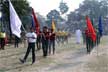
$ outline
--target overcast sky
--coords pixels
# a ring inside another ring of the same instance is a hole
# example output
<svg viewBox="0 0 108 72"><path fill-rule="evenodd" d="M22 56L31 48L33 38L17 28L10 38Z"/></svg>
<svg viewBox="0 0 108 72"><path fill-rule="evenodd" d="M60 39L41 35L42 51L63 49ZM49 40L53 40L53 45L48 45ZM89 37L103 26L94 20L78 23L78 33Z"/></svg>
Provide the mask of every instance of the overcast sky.
<svg viewBox="0 0 108 72"><path fill-rule="evenodd" d="M47 16L45 15L49 13L47 12L51 12L49 11L55 9L60 10L58 8L61 1L62 0L28 0L30 4L30 6L32 6L34 8L35 12L38 12L42 15ZM81 2L85 0L64 0L62 1L66 2L69 7L69 12L72 11L73 11L78 8L80 3L83 3Z"/></svg>

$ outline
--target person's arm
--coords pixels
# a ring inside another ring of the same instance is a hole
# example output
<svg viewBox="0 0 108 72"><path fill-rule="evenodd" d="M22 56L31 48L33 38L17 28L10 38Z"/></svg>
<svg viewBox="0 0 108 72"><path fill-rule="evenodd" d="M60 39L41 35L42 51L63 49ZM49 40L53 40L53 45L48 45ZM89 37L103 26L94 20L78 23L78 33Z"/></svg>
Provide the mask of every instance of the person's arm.
<svg viewBox="0 0 108 72"><path fill-rule="evenodd" d="M37 36L34 32L31 38L34 39L38 38L37 37Z"/></svg>

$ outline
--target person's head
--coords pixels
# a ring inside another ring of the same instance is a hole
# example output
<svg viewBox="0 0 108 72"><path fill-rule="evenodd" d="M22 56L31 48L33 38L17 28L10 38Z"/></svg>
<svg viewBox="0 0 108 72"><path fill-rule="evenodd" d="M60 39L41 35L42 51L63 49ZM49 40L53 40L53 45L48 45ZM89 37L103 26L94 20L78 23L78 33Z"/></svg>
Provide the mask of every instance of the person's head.
<svg viewBox="0 0 108 72"><path fill-rule="evenodd" d="M47 26L44 26L43 28L43 32L47 32L48 29Z"/></svg>
<svg viewBox="0 0 108 72"><path fill-rule="evenodd" d="M34 32L34 28L32 26L30 29L30 32Z"/></svg>

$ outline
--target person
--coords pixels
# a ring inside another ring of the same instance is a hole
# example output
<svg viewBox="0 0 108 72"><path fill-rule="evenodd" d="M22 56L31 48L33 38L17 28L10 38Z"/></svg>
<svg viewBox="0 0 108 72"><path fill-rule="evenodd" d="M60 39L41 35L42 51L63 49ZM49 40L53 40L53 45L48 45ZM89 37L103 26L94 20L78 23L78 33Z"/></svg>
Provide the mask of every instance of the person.
<svg viewBox="0 0 108 72"><path fill-rule="evenodd" d="M49 46L49 54L51 54L51 50L53 49L53 54L55 54L55 35L56 37L54 30L52 29L51 28L50 33Z"/></svg>
<svg viewBox="0 0 108 72"><path fill-rule="evenodd" d="M96 45L98 46L100 44L100 40L101 36L97 28L96 30Z"/></svg>
<svg viewBox="0 0 108 72"><path fill-rule="evenodd" d="M90 40L91 42L90 34L88 29L85 30L86 43L87 53L90 53L91 49L91 47Z"/></svg>
<svg viewBox="0 0 108 72"><path fill-rule="evenodd" d="M14 43L15 48L18 48L19 46L19 42L20 38L16 36L15 37L15 45Z"/></svg>
<svg viewBox="0 0 108 72"><path fill-rule="evenodd" d="M82 32L83 44L87 43L86 42L86 38L85 31L83 29Z"/></svg>
<svg viewBox="0 0 108 72"><path fill-rule="evenodd" d="M41 49L41 45L42 37L42 33L41 30L37 36L36 44L37 46L37 50L40 50Z"/></svg>
<svg viewBox="0 0 108 72"><path fill-rule="evenodd" d="M26 61L26 60L31 50L32 50L32 65L35 61L35 45L37 36L35 32L34 33L34 28L30 28L30 33L29 31L26 35L28 43L28 47L25 55L23 59L20 59L21 63L27 62Z"/></svg>
<svg viewBox="0 0 108 72"><path fill-rule="evenodd" d="M81 31L82 30L78 29L76 31L76 43L79 44L81 43Z"/></svg>
<svg viewBox="0 0 108 72"><path fill-rule="evenodd" d="M43 53L43 57L47 57L48 53L48 49L49 39L49 34L47 26L45 26L43 27L42 40L42 47Z"/></svg>
<svg viewBox="0 0 108 72"><path fill-rule="evenodd" d="M5 48L4 49L5 45L5 41L6 35L5 31L1 31L3 32L0 32L0 44L1 48L0 49L4 50Z"/></svg>

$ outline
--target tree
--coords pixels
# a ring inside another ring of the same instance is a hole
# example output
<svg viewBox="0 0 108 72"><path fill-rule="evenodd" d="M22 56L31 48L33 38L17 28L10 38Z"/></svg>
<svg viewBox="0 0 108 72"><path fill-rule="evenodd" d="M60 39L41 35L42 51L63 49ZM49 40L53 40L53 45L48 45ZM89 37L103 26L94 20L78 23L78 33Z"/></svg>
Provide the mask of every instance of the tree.
<svg viewBox="0 0 108 72"><path fill-rule="evenodd" d="M58 11L54 9L55 10L51 10L47 15L47 21L46 22L49 27L51 26L52 19L54 19L55 23L57 24L59 22L65 21L64 20L60 15L59 11Z"/></svg>
<svg viewBox="0 0 108 72"><path fill-rule="evenodd" d="M104 17L105 19L108 15L108 0L85 0L85 2L84 0L82 4L80 4L79 8L72 12L68 15L68 19L67 23L68 27L72 32L74 28L75 30L76 28L77 27L82 29L86 27L85 16L88 15L91 19L93 21L94 27L96 27L98 23L99 16L103 16L102 17L104 21ZM105 24L104 22L103 24Z"/></svg>
<svg viewBox="0 0 108 72"><path fill-rule="evenodd" d="M30 7L28 2L26 1L28 0L11 0L12 3L16 11L20 18L23 16L25 16L29 14L30 12ZM7 21L8 21L9 13L9 5L8 0L6 0L2 2L3 6L2 5L3 8L2 9L3 15L6 20Z"/></svg>
<svg viewBox="0 0 108 72"><path fill-rule="evenodd" d="M59 8L61 13L63 14L67 12L68 12L69 7L65 4L67 3L61 2Z"/></svg>
<svg viewBox="0 0 108 72"><path fill-rule="evenodd" d="M29 22L30 24L29 20L30 22L30 16L29 18L31 11L31 9L28 2L26 1L28 0L10 0L12 3L16 11L22 22L24 26L28 24ZM2 27L4 27L8 30L6 31L9 31L9 25L10 19L9 14L10 16L9 9L9 4L8 0L2 0L1 5L2 3L2 10L3 16L2 17L3 21L2 19L3 23L4 26Z"/></svg>

